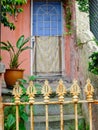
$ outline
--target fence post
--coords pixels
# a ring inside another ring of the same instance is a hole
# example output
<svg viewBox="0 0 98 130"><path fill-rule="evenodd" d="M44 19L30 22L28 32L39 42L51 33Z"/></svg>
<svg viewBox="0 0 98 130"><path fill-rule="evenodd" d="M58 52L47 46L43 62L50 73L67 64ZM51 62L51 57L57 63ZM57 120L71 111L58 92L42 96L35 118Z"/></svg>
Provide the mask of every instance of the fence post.
<svg viewBox="0 0 98 130"><path fill-rule="evenodd" d="M4 130L4 117L3 108L2 97L0 95L0 130Z"/></svg>

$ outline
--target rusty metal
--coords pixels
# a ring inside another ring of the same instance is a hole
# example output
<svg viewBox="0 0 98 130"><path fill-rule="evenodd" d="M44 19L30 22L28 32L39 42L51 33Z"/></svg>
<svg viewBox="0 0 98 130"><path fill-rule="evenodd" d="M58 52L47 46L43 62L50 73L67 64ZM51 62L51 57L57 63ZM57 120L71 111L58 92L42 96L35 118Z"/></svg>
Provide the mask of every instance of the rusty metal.
<svg viewBox="0 0 98 130"><path fill-rule="evenodd" d="M91 83L89 79L88 78L86 86L85 87L84 91L86 95L86 99L81 100L79 99L79 95L81 91L79 86L76 80L74 80L72 85L70 89L70 93L72 94L72 100L66 101L66 97L64 101L64 96L67 92L66 88L62 80L60 80L58 85L57 88L56 93L58 96L58 100L54 101L51 101L49 97L52 92L52 90L50 86L48 81L46 80L42 88L42 91L41 91L44 97L44 100L40 101L36 101L35 99L35 95L37 92L37 91L32 81L29 83L26 94L27 94L29 98L29 102L24 102L20 100L22 94L22 90L18 82L16 82L16 84L13 89L13 93L15 101L14 103L6 102L8 103L0 101L0 109L0 113L3 114L3 107L14 105L12 106L16 106L16 130L19 130L19 105L30 105L30 130L34 130L34 119L33 106L36 105L45 105L45 112L46 120L45 118L46 126L46 130L49 130L49 117L48 106L51 104L56 105L54 104L58 104L60 107L60 130L63 130L67 128L64 128L64 105L70 104L74 104L75 120L75 130L78 130L78 104L81 103L81 104L86 103L88 104L88 112L89 114L90 130L94 129L92 127L92 105L94 104L98 104L98 100L94 100L93 97L94 92L94 88ZM3 124L3 122L1 122L1 115L0 118L0 125L4 125ZM2 105L2 108L1 107ZM2 109L2 112L1 110ZM0 127L1 129L1 126Z"/></svg>
<svg viewBox="0 0 98 130"><path fill-rule="evenodd" d="M62 79L60 79L59 84L57 87L56 93L58 94L58 101L61 103L65 102L64 101L64 94L66 94L66 92L67 92L64 84L63 83ZM61 104L60 107L60 120L61 130L64 130L64 119L63 114L64 116L63 111L63 104Z"/></svg>
<svg viewBox="0 0 98 130"><path fill-rule="evenodd" d="M93 101L93 98L94 88L91 83L90 79L88 79L87 82L86 86L85 84L85 89L84 90L86 94L86 97L87 101Z"/></svg>
<svg viewBox="0 0 98 130"><path fill-rule="evenodd" d="M92 123L92 104L90 103L88 103L89 116L89 120L90 130L93 130Z"/></svg>
<svg viewBox="0 0 98 130"><path fill-rule="evenodd" d="M61 81L60 79L59 84L57 87L56 93L57 93L59 98L59 102L64 102L64 94L66 94L67 90L66 92L65 84L64 86L62 79Z"/></svg>
<svg viewBox="0 0 98 130"><path fill-rule="evenodd" d="M63 108L63 104L61 104L60 107L60 126L61 130L64 130L64 117Z"/></svg>
<svg viewBox="0 0 98 130"><path fill-rule="evenodd" d="M78 130L78 111L77 104L79 99L78 95L79 97L80 92L80 88L77 82L77 80L73 80L73 83L71 87L70 92L73 96L74 107L75 117L75 130Z"/></svg>
<svg viewBox="0 0 98 130"><path fill-rule="evenodd" d="M90 125L89 123L90 127L90 130L92 130L93 129L92 124L92 103L90 103L94 101L93 100L94 88L91 83L90 79L88 79L87 82L86 86L85 84L85 89L84 90L86 94L86 98L88 102L89 101L88 105L89 115L89 121Z"/></svg>
<svg viewBox="0 0 98 130"><path fill-rule="evenodd" d="M16 130L19 130L19 107L16 103Z"/></svg>
<svg viewBox="0 0 98 130"><path fill-rule="evenodd" d="M42 91L41 91L44 96L44 102L46 103L45 108L45 110L46 114L45 112L46 116L46 130L48 130L49 125L48 112L48 108L49 96L52 92L51 87L49 85L48 81L46 80L42 88Z"/></svg>
<svg viewBox="0 0 98 130"><path fill-rule="evenodd" d="M49 102L49 96L52 92L51 88L47 80L46 80L42 88L42 91L41 91L44 96L44 102L47 103Z"/></svg>
<svg viewBox="0 0 98 130"><path fill-rule="evenodd" d="M74 104L75 117L75 130L78 130L78 112L77 103Z"/></svg>
<svg viewBox="0 0 98 130"><path fill-rule="evenodd" d="M14 95L16 107L16 130L19 130L19 108L18 104L20 103L20 97L22 94L22 90L19 84L19 82L16 82L15 86L14 86L12 94Z"/></svg>
<svg viewBox="0 0 98 130"><path fill-rule="evenodd" d="M30 117L31 121L30 126L30 130L34 130L34 115L33 110L33 106L34 105L30 104Z"/></svg>
<svg viewBox="0 0 98 130"><path fill-rule="evenodd" d="M73 83L70 89L70 92L73 96L73 102L78 102L78 97L79 99L78 95L80 94L80 88L77 82L77 80L73 80Z"/></svg>
<svg viewBox="0 0 98 130"><path fill-rule="evenodd" d="M16 82L16 83L13 89L12 94L13 94L15 99L15 103L18 104L20 103L20 97L22 94L22 90L19 84L19 82Z"/></svg>
<svg viewBox="0 0 98 130"><path fill-rule="evenodd" d="M33 108L34 98L36 93L36 89L33 83L33 81L30 81L29 85L27 89L27 92L26 92L29 98L30 108L30 115L31 121L30 126L30 130L34 130L34 117Z"/></svg>
<svg viewBox="0 0 98 130"><path fill-rule="evenodd" d="M36 89L33 83L33 81L30 81L29 85L27 89L27 92L26 92L29 98L29 103L32 104L34 103L34 98L36 93Z"/></svg>

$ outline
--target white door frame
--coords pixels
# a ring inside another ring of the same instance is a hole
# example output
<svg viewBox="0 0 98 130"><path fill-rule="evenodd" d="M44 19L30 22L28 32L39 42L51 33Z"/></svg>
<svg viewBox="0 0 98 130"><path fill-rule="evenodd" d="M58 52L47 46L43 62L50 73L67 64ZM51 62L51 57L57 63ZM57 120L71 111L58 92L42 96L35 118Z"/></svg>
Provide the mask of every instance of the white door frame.
<svg viewBox="0 0 98 130"><path fill-rule="evenodd" d="M61 68L62 66L61 71L62 69L62 75L65 75L65 57L64 59L65 55L65 39L62 33L62 42L61 40L62 44L61 48L62 52L61 51L62 55L61 53L62 56L61 61L62 59L62 63L60 64L62 64ZM33 70L34 56L35 50L33 49L31 49L30 56L30 74L33 75ZM31 0L31 36L33 36L33 30L32 32L33 26L32 22L33 20L33 0ZM33 47L34 41L35 43L35 37L32 37L31 42L31 47L34 48L34 45ZM64 20L62 17L63 20L62 19L62 24L63 34L65 30L63 29L64 25L64 21L65 17ZM62 13L64 13L63 9L63 5L62 8ZM63 18L63 15L61 15L62 16ZM62 5L62 4L61 3L61 5ZM33 44L32 44L32 43L33 43Z"/></svg>

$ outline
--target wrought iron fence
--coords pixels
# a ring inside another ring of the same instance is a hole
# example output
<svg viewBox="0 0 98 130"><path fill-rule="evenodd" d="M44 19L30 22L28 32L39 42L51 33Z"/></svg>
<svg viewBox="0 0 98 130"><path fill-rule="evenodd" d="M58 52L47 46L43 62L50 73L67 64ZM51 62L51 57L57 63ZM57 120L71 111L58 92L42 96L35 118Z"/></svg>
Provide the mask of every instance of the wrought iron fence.
<svg viewBox="0 0 98 130"><path fill-rule="evenodd" d="M20 98L22 94L22 90L18 82L16 84L14 88L12 93L14 96L15 102L11 103L8 103L0 101L0 130L2 130L4 129L3 114L3 110L5 106L15 106L16 108L16 130L19 130L19 105L30 105L30 130L34 130L34 119L33 106L36 105L42 105L42 103L45 107L45 116L46 130L49 130L49 121L48 108L50 104L58 104L60 107L60 130L64 130L64 105L70 104L74 104L74 108L75 122L75 130L78 130L78 107L77 109L78 104L87 103L88 105L89 120L90 130L92 130L92 104L98 104L98 100L95 100L93 99L94 89L89 79L88 79L84 89L84 91L86 95L86 99L81 100L80 98L79 100L79 95L81 91L79 86L76 80L74 80L72 85L70 89L70 93L72 94L72 100L66 101L65 99L64 101L64 96L67 92L66 88L62 80L60 80L56 90L56 94L58 95L58 100L56 101L51 101L49 96L52 92L52 90L50 86L49 85L48 81L46 80L42 88L41 93L42 93L44 97L43 101L35 101L35 95L37 92L35 87L32 81L30 81L29 86L28 86L26 94L27 94L29 98L29 102L22 102L20 99Z"/></svg>

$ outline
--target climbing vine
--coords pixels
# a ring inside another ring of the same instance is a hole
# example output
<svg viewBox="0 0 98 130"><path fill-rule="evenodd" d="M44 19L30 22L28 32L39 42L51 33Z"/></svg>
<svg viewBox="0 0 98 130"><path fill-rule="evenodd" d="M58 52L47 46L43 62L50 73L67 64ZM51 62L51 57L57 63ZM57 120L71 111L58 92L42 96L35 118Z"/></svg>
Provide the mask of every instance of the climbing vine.
<svg viewBox="0 0 98 130"><path fill-rule="evenodd" d="M89 64L88 69L89 71L96 75L98 75L98 51L94 52L90 55L89 60L90 58L90 60L88 64ZM98 41L95 37L94 40L97 46L98 46Z"/></svg>
<svg viewBox="0 0 98 130"><path fill-rule="evenodd" d="M63 0L62 1L63 5L65 14L65 21L67 30L66 34L69 35L71 35L72 31L72 12L71 8L72 4L72 0L65 0L67 1Z"/></svg>
<svg viewBox="0 0 98 130"><path fill-rule="evenodd" d="M88 12L89 10L89 0L76 0L79 6L79 10L83 12Z"/></svg>
<svg viewBox="0 0 98 130"><path fill-rule="evenodd" d="M27 0L1 0L1 19L0 19L2 24L5 26L9 27L12 31L13 29L14 31L15 27L14 23L10 22L9 17L8 15L13 16L14 16L15 19L19 13L23 12L23 10L21 6L22 6L22 5L27 3Z"/></svg>
<svg viewBox="0 0 98 130"><path fill-rule="evenodd" d="M15 17L13 18L16 18L19 13L23 12L22 5L27 3L27 0L1 0L1 19L0 19L2 24L5 26L9 27L12 31L13 30L15 29L15 26L13 22L10 22L8 15L8 14ZM65 5L66 2L67 4L67 5L65 9L67 10L65 10L66 12L66 27L67 27L70 33L71 27L71 21L72 23L71 18L72 14L71 9L72 0L62 0L63 4ZM88 12L88 6L89 8L88 4L88 0L75 0L78 2L79 8L80 10L84 12Z"/></svg>
<svg viewBox="0 0 98 130"><path fill-rule="evenodd" d="M72 7L71 9L73 2L72 0L62 0L62 2L63 4L66 17L65 16L66 27L68 31L67 30L67 34L70 34L70 36L73 32L72 27ZM77 1L79 10L83 12L88 12L89 10L89 1L87 0L75 0Z"/></svg>

